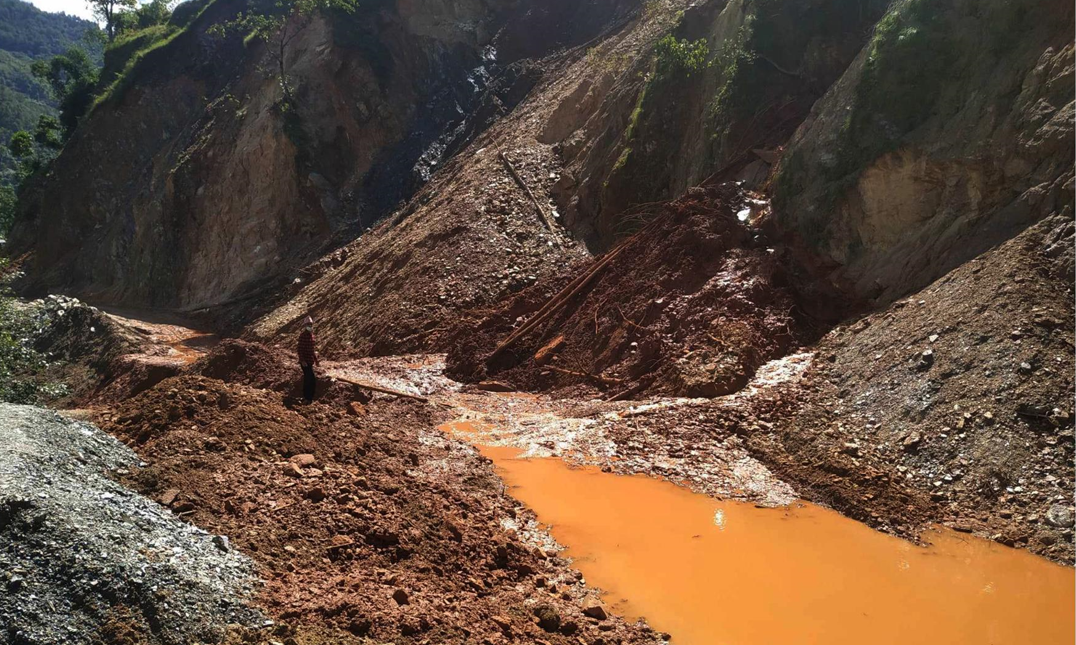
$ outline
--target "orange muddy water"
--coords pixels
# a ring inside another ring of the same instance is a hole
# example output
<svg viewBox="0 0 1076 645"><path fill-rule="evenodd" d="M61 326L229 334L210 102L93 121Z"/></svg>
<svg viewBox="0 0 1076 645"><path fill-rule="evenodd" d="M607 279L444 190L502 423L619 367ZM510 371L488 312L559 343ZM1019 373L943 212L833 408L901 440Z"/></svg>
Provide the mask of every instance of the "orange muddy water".
<svg viewBox="0 0 1076 645"><path fill-rule="evenodd" d="M832 511L806 503L778 509L759 509L750 504L721 502L664 481L642 476L617 476L592 468L570 468L559 459L520 459L515 448L479 446L483 454L493 459L513 496L530 507L567 551L589 583L606 591L605 600L627 618L644 617L653 628L673 634L673 642L687 645L864 644L1071 645L1074 641L1074 570L1024 552L947 530L923 535L932 545L925 548L876 531Z"/></svg>

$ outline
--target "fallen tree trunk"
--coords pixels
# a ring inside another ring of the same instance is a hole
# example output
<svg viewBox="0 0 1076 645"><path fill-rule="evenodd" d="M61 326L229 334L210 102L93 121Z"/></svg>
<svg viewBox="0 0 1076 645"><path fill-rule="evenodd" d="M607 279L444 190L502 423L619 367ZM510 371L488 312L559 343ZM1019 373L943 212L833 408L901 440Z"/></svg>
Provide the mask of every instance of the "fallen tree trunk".
<svg viewBox="0 0 1076 645"><path fill-rule="evenodd" d="M569 300L579 293L635 239L645 234L655 227L662 218L660 216L632 236L622 242L595 263L585 272L573 280L559 292L555 295L535 314L497 346L487 359L487 364L527 334L536 328L567 304Z"/></svg>
<svg viewBox="0 0 1076 645"><path fill-rule="evenodd" d="M623 379L609 377L578 371L566 369L550 365L548 365L543 368L549 370L562 374L584 378L591 379L604 384L618 384L625 383Z"/></svg>
<svg viewBox="0 0 1076 645"><path fill-rule="evenodd" d="M382 387L365 382L357 381L339 376L333 376L338 380L362 388L399 397L411 399L426 403L430 402L428 398Z"/></svg>
<svg viewBox="0 0 1076 645"><path fill-rule="evenodd" d="M515 181L519 186L528 196L538 211L543 222L548 230L554 234L554 242L560 247L560 243L556 236L556 232L555 225L531 190L518 173L506 155L502 150L500 157L502 161Z"/></svg>

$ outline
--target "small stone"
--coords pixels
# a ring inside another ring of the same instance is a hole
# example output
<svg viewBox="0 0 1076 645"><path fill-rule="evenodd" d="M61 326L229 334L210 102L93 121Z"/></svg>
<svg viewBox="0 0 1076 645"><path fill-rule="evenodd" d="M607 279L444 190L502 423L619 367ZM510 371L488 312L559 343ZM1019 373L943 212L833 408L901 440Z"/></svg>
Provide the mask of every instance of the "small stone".
<svg viewBox="0 0 1076 645"><path fill-rule="evenodd" d="M350 633L356 636L362 637L367 635L373 627L372 622L370 619L363 617L359 617L351 620L347 628Z"/></svg>
<svg viewBox="0 0 1076 645"><path fill-rule="evenodd" d="M284 474L290 477L297 478L301 478L305 475L302 470L299 466L292 462L288 462L284 467Z"/></svg>
<svg viewBox="0 0 1076 645"><path fill-rule="evenodd" d="M365 416L367 413L367 409L363 404L359 402L353 401L348 404L348 410L351 415L356 416Z"/></svg>
<svg viewBox="0 0 1076 645"><path fill-rule="evenodd" d="M490 618L498 627L505 631L509 631L511 627L511 623L510 619L504 616L500 615L495 615Z"/></svg>
<svg viewBox="0 0 1076 645"><path fill-rule="evenodd" d="M915 447L921 443L922 439L921 434L917 431L913 431L906 436L902 442L905 449L911 449Z"/></svg>
<svg viewBox="0 0 1076 645"><path fill-rule="evenodd" d="M848 442L843 445L842 452L849 455L854 457L859 456L860 452L860 446L856 443Z"/></svg>
<svg viewBox="0 0 1076 645"><path fill-rule="evenodd" d="M13 575L7 582L6 586L8 590L12 592L16 592L20 590L24 585L25 579L17 575Z"/></svg>
<svg viewBox="0 0 1076 645"><path fill-rule="evenodd" d="M405 605L409 604L409 596L407 592L403 589L397 588L393 593L392 597L398 605Z"/></svg>
<svg viewBox="0 0 1076 645"><path fill-rule="evenodd" d="M1071 510L1059 504L1054 504L1046 514L1046 523L1057 528L1068 528L1073 526L1074 522L1074 516Z"/></svg>
<svg viewBox="0 0 1076 645"><path fill-rule="evenodd" d="M1031 374L1033 370L1032 366L1026 362L1021 362L1018 368L1018 373L1026 375Z"/></svg>
<svg viewBox="0 0 1076 645"><path fill-rule="evenodd" d="M605 620L608 618L608 614L603 603L596 601L592 601L584 606L583 612L586 616L600 620Z"/></svg>
<svg viewBox="0 0 1076 645"><path fill-rule="evenodd" d="M163 506L169 506L173 504L181 492L179 489L172 488L174 489L168 489L160 496L159 501Z"/></svg>
<svg viewBox="0 0 1076 645"><path fill-rule="evenodd" d="M561 618L553 606L544 603L537 606L534 610L534 614L538 620L539 627L548 632L555 632L560 628Z"/></svg>
<svg viewBox="0 0 1076 645"><path fill-rule="evenodd" d="M326 494L323 488L319 487L314 487L307 491L306 498L316 503L323 501L326 497Z"/></svg>
<svg viewBox="0 0 1076 645"><path fill-rule="evenodd" d="M230 545L227 537L220 535L215 535L212 539L213 544L222 552L227 553L230 551Z"/></svg>
<svg viewBox="0 0 1076 645"><path fill-rule="evenodd" d="M291 457L290 462L302 468L316 466L317 461L313 454L303 453L305 454L299 454Z"/></svg>

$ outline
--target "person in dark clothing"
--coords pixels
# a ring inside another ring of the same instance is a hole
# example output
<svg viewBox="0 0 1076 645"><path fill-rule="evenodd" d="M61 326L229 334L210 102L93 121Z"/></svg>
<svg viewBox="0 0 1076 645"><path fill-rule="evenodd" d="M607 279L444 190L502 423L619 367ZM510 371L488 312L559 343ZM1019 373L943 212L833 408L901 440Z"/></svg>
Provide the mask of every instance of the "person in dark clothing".
<svg viewBox="0 0 1076 645"><path fill-rule="evenodd" d="M303 395L306 403L312 403L316 389L316 375L314 369L319 363L313 331L313 319L308 315L304 321L304 328L299 337L297 351L303 374Z"/></svg>

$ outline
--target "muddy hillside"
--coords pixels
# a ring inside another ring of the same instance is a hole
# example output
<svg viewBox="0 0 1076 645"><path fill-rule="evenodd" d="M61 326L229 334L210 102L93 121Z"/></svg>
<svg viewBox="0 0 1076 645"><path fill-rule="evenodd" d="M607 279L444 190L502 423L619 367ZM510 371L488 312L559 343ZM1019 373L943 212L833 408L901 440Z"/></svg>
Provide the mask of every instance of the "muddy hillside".
<svg viewBox="0 0 1076 645"><path fill-rule="evenodd" d="M1076 456L1076 183L1072 161L1076 107L1075 8L1064 0L317 0L190 0L170 9L152 2L110 21L102 69L53 60L66 128L27 133L8 146L21 164L10 230L0 233L0 543L0 643L306 645L777 643L1072 643ZM313 402L307 402L296 347L309 315L318 354Z"/></svg>

